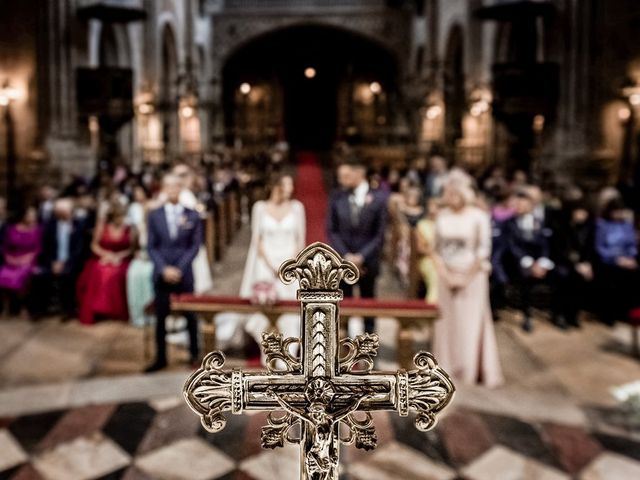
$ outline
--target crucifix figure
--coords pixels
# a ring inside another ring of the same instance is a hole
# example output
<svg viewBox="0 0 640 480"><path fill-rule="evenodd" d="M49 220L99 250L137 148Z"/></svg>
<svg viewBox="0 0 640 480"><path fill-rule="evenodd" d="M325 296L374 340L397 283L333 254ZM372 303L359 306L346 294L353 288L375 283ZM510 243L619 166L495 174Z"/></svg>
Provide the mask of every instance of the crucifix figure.
<svg viewBox="0 0 640 480"><path fill-rule="evenodd" d="M210 432L220 431L225 425L224 411L241 414L246 410L268 411L267 424L261 429L262 448L281 448L286 442L301 444L300 478L304 480L337 480L340 444L354 444L358 448L369 450L376 448L377 439L371 411L391 410L408 417L410 410L416 413L415 425L419 430L427 431L435 425L437 415L451 400L455 389L449 377L438 365L431 353L421 352L414 357L415 371L373 372L373 361L379 345L377 334L366 334L339 340L339 303L342 299L341 282L352 284L358 280L358 271L355 265L342 259L333 249L322 243L315 243L304 249L295 260L289 260L280 267L279 276L286 283L299 282L298 298L301 302L301 338L285 338L274 332L263 334L262 348L266 359L267 371L222 370L225 359L221 352L212 352L206 356L201 367L188 378L183 390L187 403L201 418L203 426Z"/></svg>

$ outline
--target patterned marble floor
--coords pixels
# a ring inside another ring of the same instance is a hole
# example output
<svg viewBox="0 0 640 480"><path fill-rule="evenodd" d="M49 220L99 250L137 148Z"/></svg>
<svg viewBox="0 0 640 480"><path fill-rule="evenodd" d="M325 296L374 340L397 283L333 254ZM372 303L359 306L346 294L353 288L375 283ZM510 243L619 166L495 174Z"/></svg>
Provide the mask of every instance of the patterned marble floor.
<svg viewBox="0 0 640 480"><path fill-rule="evenodd" d="M297 446L271 451L261 450L259 444L260 427L265 423L264 415L229 416L226 429L217 434L208 434L178 396L153 401L115 404L100 404L23 416L0 418L0 479L31 480L57 480L110 479L141 480L157 479L176 480L250 480L297 479ZM418 479L427 480L558 480L575 478L581 480L640 479L640 442L589 428L553 422L528 422L509 415L492 414L467 408L454 408L433 431L425 434L414 429L411 420L384 413L374 415L380 446L373 452L362 452L345 446L342 455L343 479L358 480Z"/></svg>
<svg viewBox="0 0 640 480"><path fill-rule="evenodd" d="M184 361L188 354L179 348L171 349L172 369L155 375L140 375L145 364L141 331L117 322L103 322L90 328L53 318L37 323L16 319L0 319L0 480L94 480L98 479L159 480L285 480L297 478L297 447L265 452L259 448L259 430L265 422L264 415L229 416L226 430L216 435L206 434L179 395L188 371ZM611 395L611 388L640 379L640 363L629 355L629 328L621 324L613 329L588 321L582 329L560 332L539 316L534 334L526 335L519 329L517 313L506 311L496 326L501 359L505 370L506 386L493 390L458 384L455 400L435 430L427 434L416 431L410 420L384 413L375 415L380 447L375 452L361 452L346 446L342 452L343 480L456 480L615 480L640 479L640 430L633 430ZM225 264L217 266L217 293L234 293L241 275L245 239L231 246ZM376 325L381 338L378 369L395 369L395 321L381 318ZM401 294L391 274L383 276L379 289L383 296L396 297ZM241 358L229 358L229 365L244 365ZM416 335L417 346L424 345L427 336Z"/></svg>

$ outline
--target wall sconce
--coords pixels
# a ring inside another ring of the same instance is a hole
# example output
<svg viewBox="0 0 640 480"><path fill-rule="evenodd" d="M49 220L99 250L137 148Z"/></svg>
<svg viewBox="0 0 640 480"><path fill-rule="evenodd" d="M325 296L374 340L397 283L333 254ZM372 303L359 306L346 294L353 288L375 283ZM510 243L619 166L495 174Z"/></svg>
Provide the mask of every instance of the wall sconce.
<svg viewBox="0 0 640 480"><path fill-rule="evenodd" d="M617 114L619 119L622 124L626 123L630 120L631 116L631 110L628 106L623 106L618 109Z"/></svg>
<svg viewBox="0 0 640 480"><path fill-rule="evenodd" d="M534 116L532 124L532 127L535 132L539 133L543 131L545 123L545 118L543 115L539 114Z"/></svg>
<svg viewBox="0 0 640 480"><path fill-rule="evenodd" d="M471 93L470 98L470 104L469 113L474 117L478 117L490 111L491 107L492 96L490 92L485 88L477 88Z"/></svg>
<svg viewBox="0 0 640 480"><path fill-rule="evenodd" d="M244 95L248 95L251 91L252 88L250 84L246 82L245 82L241 84L239 88L240 92Z"/></svg>
<svg viewBox="0 0 640 480"><path fill-rule="evenodd" d="M153 93L149 92L144 92L140 93L136 102L136 108L137 112L141 115L151 115L155 110Z"/></svg>
<svg viewBox="0 0 640 480"><path fill-rule="evenodd" d="M181 117L188 119L194 116L196 112L198 101L197 97L193 94L188 94L181 99L180 102L179 112Z"/></svg>
<svg viewBox="0 0 640 480"><path fill-rule="evenodd" d="M20 97L20 92L15 88L10 86L9 82L6 81L0 90L0 106L7 106L11 103L19 99Z"/></svg>
<svg viewBox="0 0 640 480"><path fill-rule="evenodd" d="M438 118L443 112L443 108L439 105L430 105L426 110L425 117L430 120L434 120Z"/></svg>
<svg viewBox="0 0 640 480"><path fill-rule="evenodd" d="M631 106L636 107L640 107L640 84L635 83L633 80L629 79L627 85L622 88L622 94L628 101Z"/></svg>

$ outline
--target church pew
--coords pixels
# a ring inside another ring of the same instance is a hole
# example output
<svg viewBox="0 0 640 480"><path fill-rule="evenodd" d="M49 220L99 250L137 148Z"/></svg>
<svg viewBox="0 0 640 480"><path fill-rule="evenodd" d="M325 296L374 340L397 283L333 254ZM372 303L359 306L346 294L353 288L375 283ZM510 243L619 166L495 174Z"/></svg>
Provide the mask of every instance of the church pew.
<svg viewBox="0 0 640 480"><path fill-rule="evenodd" d="M216 241L215 243L217 248L216 255L217 260L221 260L223 258L227 243L226 239L227 225L226 206L223 198L216 200L215 208L215 215L216 223L215 221L216 231L215 229Z"/></svg>
<svg viewBox="0 0 640 480"><path fill-rule="evenodd" d="M213 212L207 212L204 221L204 238L205 246L208 258L210 264L212 264L217 260L216 255L216 251L215 218Z"/></svg>
<svg viewBox="0 0 640 480"><path fill-rule="evenodd" d="M410 368L414 352L414 331L426 326L432 330L433 324L438 317L438 308L434 305L428 305L422 300L392 300L345 298L340 305L340 314L343 319L356 316L363 317L388 317L397 319L399 326L396 338L398 363L404 368ZM215 350L215 324L214 319L216 314L225 312L247 314L262 312L269 320L272 330L277 330L276 324L279 317L284 313L300 313L300 303L296 301L279 301L272 305L259 305L253 304L247 299L229 296L221 296L183 294L173 296L171 302L171 308L174 313L178 313L187 311L199 314L206 320L204 332L204 346L206 351Z"/></svg>

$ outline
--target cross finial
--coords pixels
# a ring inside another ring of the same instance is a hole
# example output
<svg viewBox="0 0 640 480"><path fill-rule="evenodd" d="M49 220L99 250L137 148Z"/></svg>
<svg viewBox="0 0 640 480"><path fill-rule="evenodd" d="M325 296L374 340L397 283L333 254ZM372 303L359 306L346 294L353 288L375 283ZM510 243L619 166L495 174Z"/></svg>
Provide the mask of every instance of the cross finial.
<svg viewBox="0 0 640 480"><path fill-rule="evenodd" d="M451 401L455 386L430 353L420 352L414 358L416 369L411 371L382 372L372 371L379 344L377 334L366 334L339 340L339 303L342 298L341 282L353 284L358 280L358 271L355 265L342 259L333 249L321 243L315 243L303 250L296 259L285 262L279 270L280 278L287 283L299 281L298 297L301 301L301 338L285 338L279 333L263 333L262 349L267 361L267 371L223 370L224 354L215 351L206 356L200 369L193 373L186 382L184 392L187 403L201 418L203 426L214 433L224 428L226 422L223 413L241 414L246 410L260 410L269 412L261 437L263 449L282 447L287 442L301 444L301 480L333 480L338 479L339 443L354 444L358 448L369 450L376 447L377 439L371 411L390 410L407 417L412 410L416 415L415 426L423 432L434 427L438 415ZM340 435L339 424L347 428L349 436ZM353 415L357 412L364 412L364 420ZM298 354L291 353L294 346L298 346ZM284 415L272 415L276 411L284 411Z"/></svg>

